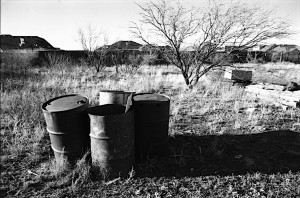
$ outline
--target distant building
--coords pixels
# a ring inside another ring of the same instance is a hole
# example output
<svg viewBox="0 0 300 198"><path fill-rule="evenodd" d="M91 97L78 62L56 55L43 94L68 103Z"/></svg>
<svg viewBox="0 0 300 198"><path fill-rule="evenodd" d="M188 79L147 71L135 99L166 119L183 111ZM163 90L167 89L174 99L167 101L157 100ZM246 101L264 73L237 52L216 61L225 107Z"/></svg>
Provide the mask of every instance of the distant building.
<svg viewBox="0 0 300 198"><path fill-rule="evenodd" d="M279 45L271 50L274 52L282 53L286 53L291 51L295 49L296 49L296 45Z"/></svg>
<svg viewBox="0 0 300 198"><path fill-rule="evenodd" d="M0 35L0 46L1 52L17 52L36 51L41 51L56 50L60 49L54 47L44 39L40 37L36 36L20 36L4 35Z"/></svg>

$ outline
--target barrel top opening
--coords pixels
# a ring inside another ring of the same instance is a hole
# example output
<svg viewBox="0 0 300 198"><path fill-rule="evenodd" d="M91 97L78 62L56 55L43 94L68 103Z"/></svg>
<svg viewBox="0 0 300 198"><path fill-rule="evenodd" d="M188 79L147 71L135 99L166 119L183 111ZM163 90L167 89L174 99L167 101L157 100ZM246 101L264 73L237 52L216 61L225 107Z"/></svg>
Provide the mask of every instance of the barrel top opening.
<svg viewBox="0 0 300 198"><path fill-rule="evenodd" d="M105 104L107 105L103 105L92 107L90 107L87 111L89 115L100 116L107 116L111 115L124 114L125 112L125 106L116 104Z"/></svg>
<svg viewBox="0 0 300 198"><path fill-rule="evenodd" d="M141 101L141 102L143 101L148 102L163 101L169 101L170 99L169 97L161 94L137 94L139 95L135 95L133 98L134 101Z"/></svg>
<svg viewBox="0 0 300 198"><path fill-rule="evenodd" d="M100 94L102 92L117 93L124 93L124 91L120 90L100 90Z"/></svg>
<svg viewBox="0 0 300 198"><path fill-rule="evenodd" d="M88 99L80 95L74 94L70 94L72 95L68 95L62 96L49 100L42 105L42 108L47 111L52 112L56 112L65 111L77 108L87 103Z"/></svg>

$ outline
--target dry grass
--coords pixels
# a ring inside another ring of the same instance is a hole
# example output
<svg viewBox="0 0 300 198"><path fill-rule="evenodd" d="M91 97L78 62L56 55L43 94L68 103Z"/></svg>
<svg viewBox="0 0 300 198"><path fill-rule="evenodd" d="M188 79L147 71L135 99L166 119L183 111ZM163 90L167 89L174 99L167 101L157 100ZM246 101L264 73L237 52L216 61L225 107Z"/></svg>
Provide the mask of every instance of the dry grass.
<svg viewBox="0 0 300 198"><path fill-rule="evenodd" d="M253 81L256 82L261 82L272 83L276 84L285 85L292 81L297 83L300 84L300 65L288 62L283 62L281 63L277 63L255 64L239 64L236 66L241 67L245 67L253 71Z"/></svg>
<svg viewBox="0 0 300 198"><path fill-rule="evenodd" d="M300 195L299 182L299 172L271 173L255 172L247 171L240 175L233 175L221 176L218 171L226 170L208 163L226 156L228 145L216 137L227 135L242 135L263 132L268 129L276 130L287 129L300 133L300 109L292 109L285 111L246 95L243 88L235 86L223 81L220 73L216 72L205 76L193 90L187 89L183 79L178 70L171 66L152 67L148 66L141 66L135 73L129 72L115 74L115 68L107 68L103 73L95 73L94 69L76 65L64 67L29 67L18 70L16 65L1 65L1 163L0 194L2 198L6 196L29 197L126 197L187 197L216 197L245 195L254 196L295 196ZM175 137L171 142L174 155L162 161L158 159L152 159L141 164L124 179L119 179L112 181L104 181L94 175L88 163L83 159L78 162L74 168L67 170L55 163L40 105L48 99L64 94L77 93L89 98L91 105L97 105L99 100L99 91L108 89L140 92L163 93L169 95L171 99L170 136ZM255 81L272 81L285 83L291 80L300 83L299 65L283 64L252 65ZM202 136L209 137L213 136L211 143L206 147L201 147L195 143L197 149L188 154L189 149L195 139ZM251 167L254 163L253 158L242 158ZM211 173L207 177L206 169L214 170L218 173ZM193 163L202 167L198 171L197 167L190 167ZM196 137L192 140L184 141L189 136ZM191 154L197 150L198 154Z"/></svg>

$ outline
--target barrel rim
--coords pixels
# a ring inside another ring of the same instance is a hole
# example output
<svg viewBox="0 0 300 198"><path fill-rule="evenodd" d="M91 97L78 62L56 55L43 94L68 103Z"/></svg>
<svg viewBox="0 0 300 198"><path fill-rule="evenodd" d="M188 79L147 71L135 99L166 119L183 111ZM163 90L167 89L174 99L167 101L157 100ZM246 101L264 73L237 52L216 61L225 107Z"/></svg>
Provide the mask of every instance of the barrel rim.
<svg viewBox="0 0 300 198"><path fill-rule="evenodd" d="M51 143L51 147L54 152L61 154L66 154L75 153L77 152L73 152L65 150L64 151L64 147L63 150L59 150L55 148L54 147Z"/></svg>
<svg viewBox="0 0 300 198"><path fill-rule="evenodd" d="M139 93L137 94L133 94L132 99L133 102L140 103L162 103L166 102L166 103L170 102L171 99L170 98L168 95L156 93ZM166 101L154 100L143 100L139 101L141 100L138 101L134 100L134 97L140 95L147 95L145 94L150 94L159 95L167 98L167 100Z"/></svg>
<svg viewBox="0 0 300 198"><path fill-rule="evenodd" d="M87 104L88 104L89 101L88 98L85 97L79 94L69 94L65 95L62 95L48 100L41 105L41 107L44 113L45 112L50 113L67 112L71 110L77 109L81 108ZM85 103L84 103L79 106L74 107L74 108L58 110L53 111L49 110L46 109L47 104L55 100L66 97L70 97L71 96L79 96L85 99Z"/></svg>
<svg viewBox="0 0 300 198"><path fill-rule="evenodd" d="M100 94L101 92L114 93L124 93L124 91L122 90L100 90Z"/></svg>
<svg viewBox="0 0 300 198"><path fill-rule="evenodd" d="M118 94L134 94L137 92L133 91L129 91L117 90L101 90L99 91L100 95L102 93L108 93L115 94L113 93Z"/></svg>

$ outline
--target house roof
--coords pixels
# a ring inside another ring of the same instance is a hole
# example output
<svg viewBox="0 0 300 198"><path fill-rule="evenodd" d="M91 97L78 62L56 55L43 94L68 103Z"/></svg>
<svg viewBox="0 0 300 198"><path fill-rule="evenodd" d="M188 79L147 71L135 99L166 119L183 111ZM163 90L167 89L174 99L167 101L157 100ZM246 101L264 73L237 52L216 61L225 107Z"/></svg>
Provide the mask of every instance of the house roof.
<svg viewBox="0 0 300 198"><path fill-rule="evenodd" d="M144 45L140 47L139 46L139 51L146 51L157 50L164 51L169 50L172 48L168 45L160 46L156 46L148 44Z"/></svg>
<svg viewBox="0 0 300 198"><path fill-rule="evenodd" d="M300 54L300 50L297 48L292 48L294 49L289 49L291 50L287 53L292 54Z"/></svg>
<svg viewBox="0 0 300 198"><path fill-rule="evenodd" d="M296 45L280 45L278 46L273 49L272 50L272 51L280 53L287 53L299 51L296 47ZM293 50L297 50L295 51Z"/></svg>
<svg viewBox="0 0 300 198"><path fill-rule="evenodd" d="M139 49L142 45L133 41L120 41L116 42L111 45L110 44L110 49L115 50L139 50Z"/></svg>
<svg viewBox="0 0 300 198"><path fill-rule="evenodd" d="M260 51L265 52L267 52L273 49L278 45L274 44L270 44L272 45L267 45L263 47Z"/></svg>
<svg viewBox="0 0 300 198"><path fill-rule="evenodd" d="M272 51L276 52L280 52L284 53L288 52L288 49L286 47L280 46L278 46L272 49Z"/></svg>
<svg viewBox="0 0 300 198"><path fill-rule="evenodd" d="M12 50L31 49L43 48L45 49L54 50L57 48L55 48L49 43L44 39L40 37L36 36L20 36L4 35L0 35L0 46L1 50L6 51Z"/></svg>
<svg viewBox="0 0 300 198"><path fill-rule="evenodd" d="M139 51L145 51L154 50L155 48L156 47L149 44L145 44L146 45L142 45L140 48L139 46Z"/></svg>

